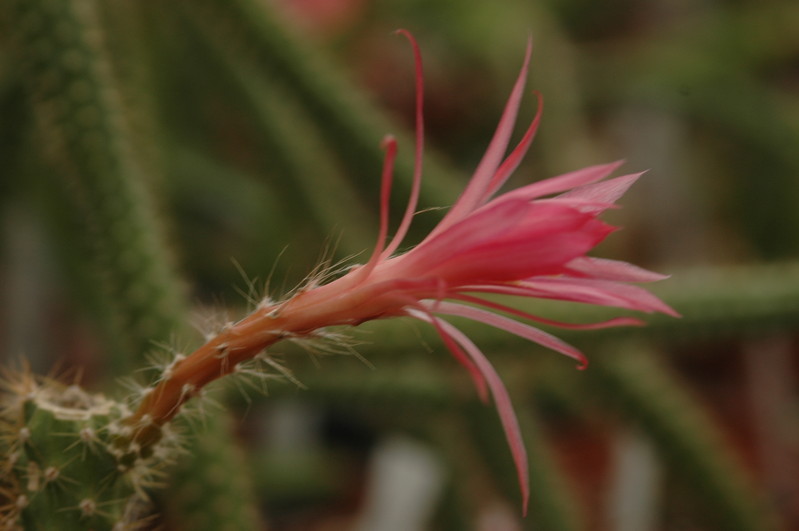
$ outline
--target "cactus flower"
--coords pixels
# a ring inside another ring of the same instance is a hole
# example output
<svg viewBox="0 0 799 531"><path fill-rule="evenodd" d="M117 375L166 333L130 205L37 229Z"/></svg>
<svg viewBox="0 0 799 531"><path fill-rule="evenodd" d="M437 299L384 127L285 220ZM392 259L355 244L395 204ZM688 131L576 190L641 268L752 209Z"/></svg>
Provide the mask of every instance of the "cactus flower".
<svg viewBox="0 0 799 531"><path fill-rule="evenodd" d="M528 43L524 63L489 146L468 185L442 220L422 242L406 252L398 252L416 210L421 178L423 137L422 116L423 77L419 50L411 34L401 31L411 42L415 58L417 92L415 168L410 200L395 235L389 240L388 214L393 165L398 143L391 136L383 142L386 153L382 176L379 231L376 245L367 263L349 268L344 275L326 284L310 283L280 303L265 300L252 314L229 326L189 356L177 358L144 397L137 412L126 421L137 449L146 447L159 437L160 427L178 412L181 405L209 382L236 370L240 363L258 356L265 348L284 338L316 336L324 327L359 324L369 320L406 316L431 324L454 356L470 372L481 398L493 397L516 465L525 506L528 495L527 458L508 392L488 359L468 337L441 316L456 316L478 321L522 337L577 360L583 368L587 359L575 348L525 321L577 328L594 328L638 323L624 317L587 325L560 324L483 297L487 294L563 300L676 315L670 307L646 291L627 282L655 281L665 277L622 262L587 257L587 253L615 229L597 218L621 196L640 175L628 175L605 180L620 164L616 163L590 167L527 185L498 195L498 190L515 170L531 144L540 120L541 106L519 144L506 155L524 89L532 46Z"/></svg>

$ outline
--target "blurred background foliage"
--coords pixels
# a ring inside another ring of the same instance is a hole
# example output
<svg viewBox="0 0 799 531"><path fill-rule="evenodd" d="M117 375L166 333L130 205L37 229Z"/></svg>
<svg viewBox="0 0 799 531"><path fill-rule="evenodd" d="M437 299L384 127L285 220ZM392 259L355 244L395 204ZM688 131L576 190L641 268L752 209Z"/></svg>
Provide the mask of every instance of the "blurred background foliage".
<svg viewBox="0 0 799 531"><path fill-rule="evenodd" d="M0 179L3 362L25 357L37 371L79 373L85 386L119 394L115 378L145 366L163 347L190 348L201 331L242 315L251 296L284 294L323 260L335 262L369 248L375 235L382 135L391 132L401 138L395 212L407 198L412 148L413 61L406 42L390 33L399 26L411 30L422 45L426 76L426 179L416 238L430 228L462 187L485 148L532 34L535 48L530 85L544 94L544 122L531 154L514 177L515 185L597 163L626 158L626 171L650 170L608 218L623 227L598 252L674 275L654 289L685 316L680 320L654 318L644 329L559 334L583 347L593 363L586 372L542 349L481 328L469 332L503 373L516 400L531 458L531 515L522 521L511 460L492 408L477 403L468 381L430 332L401 323L370 324L357 351L366 359L332 359L284 347L287 364L307 389L276 380L265 394L234 382L216 396L230 409L192 427L197 444L156 502L166 529L485 529L590 530L799 529L799 369L795 331L799 318L799 7L795 1L469 0L195 0L158 1L11 0L0 11ZM542 303L529 309L569 320L593 319L602 311Z"/></svg>

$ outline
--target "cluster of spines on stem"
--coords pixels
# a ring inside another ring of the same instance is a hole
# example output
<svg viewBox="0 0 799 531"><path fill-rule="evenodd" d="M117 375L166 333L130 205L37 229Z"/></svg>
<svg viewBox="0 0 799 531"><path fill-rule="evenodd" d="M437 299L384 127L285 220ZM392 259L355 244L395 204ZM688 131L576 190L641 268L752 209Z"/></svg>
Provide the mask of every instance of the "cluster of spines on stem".
<svg viewBox="0 0 799 531"><path fill-rule="evenodd" d="M164 427L160 443L152 447L146 455L135 452L135 448L121 448L117 442L126 429L118 420L130 414L127 406L99 395L89 394L76 385L65 385L52 380L35 378L26 372L8 374L3 380L0 407L0 452L4 457L0 465L0 529L55 529L72 530L99 529L126 530L140 528L144 523L139 513L147 488L157 484L162 467L170 461L178 446L177 437L171 428Z"/></svg>

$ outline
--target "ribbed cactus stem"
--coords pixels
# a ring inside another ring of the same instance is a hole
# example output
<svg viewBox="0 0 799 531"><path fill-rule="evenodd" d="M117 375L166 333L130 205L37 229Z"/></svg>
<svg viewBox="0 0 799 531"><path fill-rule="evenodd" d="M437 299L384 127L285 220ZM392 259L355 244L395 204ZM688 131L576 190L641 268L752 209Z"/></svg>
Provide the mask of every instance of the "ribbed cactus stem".
<svg viewBox="0 0 799 531"><path fill-rule="evenodd" d="M167 430L159 445L152 449L153 458L143 459L120 451L114 443L122 427L117 421L129 413L126 406L99 395L88 394L76 385L67 386L50 380L37 380L25 372L6 376L0 420L0 452L4 457L0 470L0 493L8 502L0 511L0 529L55 530L67 531L93 529L118 530L135 528L140 517L137 510L144 495L144 490L158 479L159 469L167 463L176 438Z"/></svg>

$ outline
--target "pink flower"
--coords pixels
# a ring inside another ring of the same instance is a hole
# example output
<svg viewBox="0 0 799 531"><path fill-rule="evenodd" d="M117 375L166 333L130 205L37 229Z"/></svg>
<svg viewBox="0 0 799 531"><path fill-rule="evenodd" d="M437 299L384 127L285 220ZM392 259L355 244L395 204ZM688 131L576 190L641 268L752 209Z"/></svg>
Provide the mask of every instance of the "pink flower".
<svg viewBox="0 0 799 531"><path fill-rule="evenodd" d="M370 295L367 307L373 310L366 319L405 315L433 324L452 354L470 371L483 400L491 390L515 461L526 509L529 492L526 454L508 392L489 361L472 341L451 324L439 318L443 315L466 317L513 333L578 360L582 369L588 362L576 348L537 328L496 313L503 312L534 321L574 328L594 328L639 323L635 319L623 318L587 325L556 323L483 298L477 294L490 293L581 302L678 316L676 312L649 292L623 282L647 282L666 278L627 263L587 257L587 253L615 229L596 218L612 206L641 174L628 175L602 181L621 165L616 163L590 167L536 183L496 196L498 190L515 170L531 144L540 120L541 106L520 143L505 157L524 89L531 50L529 42L524 63L491 142L466 189L437 227L418 245L404 254L394 255L406 233L418 201L423 142L422 109L423 79L419 49L413 37L402 30L413 46L416 62L417 99L416 166L411 198L398 232L387 245L388 201L396 143L391 137L386 140L387 155L383 176L380 235L370 261L336 282L353 282L347 289L367 291Z"/></svg>
<svg viewBox="0 0 799 531"><path fill-rule="evenodd" d="M393 137L385 140L386 157L382 176L381 213L377 243L368 261L326 285L309 284L283 302L265 301L255 312L234 324L187 357L176 361L127 423L139 428L133 439L143 447L154 436L153 430L174 416L182 403L207 383L233 371L238 364L253 357L282 338L317 335L325 326L354 325L370 320L404 315L433 325L454 357L468 369L483 400L492 395L515 461L526 510L529 494L527 457L509 395L489 360L467 336L440 316L460 316L499 328L571 357L583 367L588 363L580 351L523 320L573 328L595 328L639 323L626 317L585 325L561 324L482 297L486 294L553 299L677 315L670 307L643 289L626 283L655 281L666 277L622 262L592 258L585 255L614 229L598 219L640 175L636 174L605 180L620 164L596 165L496 195L499 189L517 167L533 140L540 119L541 107L518 145L505 156L523 93L531 51L529 42L524 63L489 147L464 192L434 230L422 242L407 252L397 253L415 212L421 181L423 135L422 116L423 78L419 48L408 31L399 31L410 40L415 55L417 92L416 160L411 197L396 234L388 240L388 204L397 145Z"/></svg>

